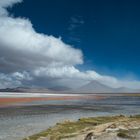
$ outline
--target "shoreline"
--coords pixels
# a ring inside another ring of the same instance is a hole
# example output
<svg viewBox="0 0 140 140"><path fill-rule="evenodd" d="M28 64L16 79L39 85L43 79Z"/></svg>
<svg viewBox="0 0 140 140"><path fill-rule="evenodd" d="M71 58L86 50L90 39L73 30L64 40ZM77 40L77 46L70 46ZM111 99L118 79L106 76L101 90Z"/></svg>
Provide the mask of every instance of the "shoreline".
<svg viewBox="0 0 140 140"><path fill-rule="evenodd" d="M105 94L106 93L98 94L100 93L96 94L68 94L60 93L62 94L48 93L25 93L9 92L0 92L0 107L9 105L13 105L19 103L25 103L37 101L44 101L67 100L80 100L84 99L91 100L100 100L111 97L140 97L140 94L138 93L132 93L134 94L130 93L124 94L125 93L119 94L109 94L111 93Z"/></svg>
<svg viewBox="0 0 140 140"><path fill-rule="evenodd" d="M139 140L140 138L140 115L131 116L118 115L120 116L107 116L101 117L103 116L96 117L82 118L76 121L71 121L67 120L63 122L59 123L58 123L54 126L46 130L28 137L23 139L24 140L92 140L92 138L96 138L96 140L112 140L116 138L118 138L118 140L123 140L121 139L125 138L125 140L134 139Z"/></svg>

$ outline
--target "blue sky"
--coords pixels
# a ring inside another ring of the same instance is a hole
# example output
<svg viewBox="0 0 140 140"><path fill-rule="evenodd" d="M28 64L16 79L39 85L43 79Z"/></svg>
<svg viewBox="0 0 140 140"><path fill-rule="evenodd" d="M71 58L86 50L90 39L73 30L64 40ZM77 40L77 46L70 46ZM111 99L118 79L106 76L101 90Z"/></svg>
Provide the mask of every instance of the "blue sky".
<svg viewBox="0 0 140 140"><path fill-rule="evenodd" d="M72 0L68 1L64 0L43 0L39 1L29 0L24 0L24 2L18 5L14 6L15 7L9 10L16 16L26 17L30 19L36 31L57 37L61 36L64 42L72 45L76 48L79 48L83 51L85 64L77 67L83 70L88 69L92 69L96 70L102 74L106 74L113 75L119 77L126 76L128 75L137 77L137 79L140 79L140 68L139 64L140 56L139 54L140 50L140 7L139 9L140 3L138 0L106 0L108 1L100 0ZM71 26L75 26L72 29ZM75 19L76 21L72 21Z"/></svg>

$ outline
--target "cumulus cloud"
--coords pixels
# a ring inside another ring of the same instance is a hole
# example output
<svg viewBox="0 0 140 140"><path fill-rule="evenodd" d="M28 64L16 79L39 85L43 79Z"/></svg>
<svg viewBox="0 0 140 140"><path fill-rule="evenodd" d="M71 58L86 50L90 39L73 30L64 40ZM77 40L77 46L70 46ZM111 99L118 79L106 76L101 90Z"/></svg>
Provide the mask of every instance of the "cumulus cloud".
<svg viewBox="0 0 140 140"><path fill-rule="evenodd" d="M0 36L1 48L0 54L2 62L0 63L4 63L8 67L10 66L12 71L13 68L26 69L30 68L29 69L41 66L56 65L73 65L80 64L83 62L82 58L82 54L80 50L72 48L71 46L64 43L63 43L61 39L56 38L52 36L48 36L43 34L39 34L35 32L30 21L26 19L6 17L2 17L1 19L0 17ZM9 57L4 57L6 56L11 56Z"/></svg>
<svg viewBox="0 0 140 140"><path fill-rule="evenodd" d="M7 74L5 74L1 73L0 76L0 88L8 88L20 86L22 85L20 80L16 79L14 76Z"/></svg>
<svg viewBox="0 0 140 140"><path fill-rule="evenodd" d="M31 21L25 18L15 18L11 16L6 9L7 7L11 6L16 3L22 2L22 0L1 0L0 3L0 88L12 87L23 86L27 84L31 85L40 86L51 86L62 85L71 87L75 87L80 86L93 80L97 80L107 84L114 87L136 85L140 85L138 81L133 82L136 84L131 84L127 81L119 81L114 77L101 75L94 71L85 71L83 72L76 68L75 66L79 64L83 64L83 56L82 51L71 46L65 43L59 38L58 38L44 34L37 33L33 27ZM79 25L79 20L72 18L74 23ZM80 20L80 24L84 24L83 20Z"/></svg>
<svg viewBox="0 0 140 140"><path fill-rule="evenodd" d="M25 71L21 72L22 73L18 72L10 73L8 74L0 73L0 88L10 88L14 87L23 86L22 83L22 82L26 81L24 80L31 81L32 79L32 77Z"/></svg>

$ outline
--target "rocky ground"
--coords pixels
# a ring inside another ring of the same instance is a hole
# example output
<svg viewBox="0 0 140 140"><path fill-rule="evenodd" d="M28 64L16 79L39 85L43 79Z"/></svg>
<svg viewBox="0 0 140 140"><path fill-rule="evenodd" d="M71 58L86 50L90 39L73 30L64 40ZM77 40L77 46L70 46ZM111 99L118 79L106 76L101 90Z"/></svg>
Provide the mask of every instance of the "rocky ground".
<svg viewBox="0 0 140 140"><path fill-rule="evenodd" d="M23 140L140 140L140 116L132 116L128 117L121 115L120 116L104 117L84 118L82 118L75 122L67 121L61 123L55 124L57 125L47 130L29 137L28 137Z"/></svg>

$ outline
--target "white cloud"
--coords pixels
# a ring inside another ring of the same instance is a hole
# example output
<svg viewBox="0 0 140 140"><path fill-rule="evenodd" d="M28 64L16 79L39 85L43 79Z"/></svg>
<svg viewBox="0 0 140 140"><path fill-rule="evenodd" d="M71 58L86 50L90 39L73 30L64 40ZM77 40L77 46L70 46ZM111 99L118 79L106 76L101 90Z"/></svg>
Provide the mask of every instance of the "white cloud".
<svg viewBox="0 0 140 140"><path fill-rule="evenodd" d="M0 40L1 44L0 53L1 58L4 58L5 61L8 61L7 66L9 63L11 67L14 62L14 65L16 60L16 65L24 69L34 67L51 65L55 64L56 65L71 65L82 64L83 62L82 57L82 53L80 50L72 48L71 46L66 44L60 39L56 38L52 36L48 36L43 34L36 33L34 29L33 30L32 25L30 21L26 19L17 18L5 17L1 17L0 20ZM9 57L6 58L4 57L9 55L9 51L13 58ZM26 61L24 65L20 62L25 62ZM19 55L14 55L14 54L18 54ZM12 66L15 67L15 65Z"/></svg>
<svg viewBox="0 0 140 140"><path fill-rule="evenodd" d="M78 80L82 80L82 82L83 84L94 80L100 81L101 83L105 83L105 84L113 87L117 87L122 86L118 83L120 83L116 78L109 76L105 76L101 75L94 71L88 71L82 72L74 67L75 66L64 66L62 67L44 67L34 70L33 74L36 76L43 77L55 78L64 79L71 79L71 81L75 81L76 79Z"/></svg>
<svg viewBox="0 0 140 140"><path fill-rule="evenodd" d="M32 80L32 77L29 75L30 74L25 71L21 72L23 73L18 72L12 73L11 76L16 79L21 81L22 80Z"/></svg>
<svg viewBox="0 0 140 140"><path fill-rule="evenodd" d="M22 86L22 82L25 80L30 81L32 80L32 77L29 75L30 74L24 71L22 72L17 72L6 74L0 73L0 88L9 88L13 87Z"/></svg>
<svg viewBox="0 0 140 140"><path fill-rule="evenodd" d="M0 88L8 88L20 86L22 85L21 81L16 79L10 75L8 74L4 74L0 73Z"/></svg>

